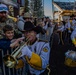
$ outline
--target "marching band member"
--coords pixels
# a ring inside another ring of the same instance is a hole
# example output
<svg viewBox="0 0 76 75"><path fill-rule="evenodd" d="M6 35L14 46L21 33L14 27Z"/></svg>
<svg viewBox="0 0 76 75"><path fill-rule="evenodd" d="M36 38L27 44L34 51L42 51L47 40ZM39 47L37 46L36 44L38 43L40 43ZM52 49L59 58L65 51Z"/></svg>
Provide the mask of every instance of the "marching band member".
<svg viewBox="0 0 76 75"><path fill-rule="evenodd" d="M59 33L60 42L58 43L64 45L64 29L65 31L63 22L60 22L58 26L57 33Z"/></svg>
<svg viewBox="0 0 76 75"><path fill-rule="evenodd" d="M76 28L75 28L71 35L71 38L72 42L76 48Z"/></svg>
<svg viewBox="0 0 76 75"><path fill-rule="evenodd" d="M70 35L72 43L75 49L71 50L68 50L65 54L66 58L65 56L65 65L69 66L70 67L76 67L76 27L71 34L71 37Z"/></svg>
<svg viewBox="0 0 76 75"><path fill-rule="evenodd" d="M75 16L72 16L72 26L71 27L73 31L74 29L74 27L76 23Z"/></svg>
<svg viewBox="0 0 76 75"><path fill-rule="evenodd" d="M71 30L71 24L69 19L67 19L66 22L65 27L66 35L66 39L68 39L68 42L71 43L71 41L70 36L72 31Z"/></svg>
<svg viewBox="0 0 76 75"><path fill-rule="evenodd" d="M25 63L28 63L29 69L29 73L28 71L29 74L27 75L44 75L44 74L48 75L47 67L49 64L49 58L50 50L49 43L45 41L39 40L36 35L41 32L42 32L42 28L38 26L35 27L32 23L28 21L27 23L26 21L23 27L24 30L23 31L25 37L28 38L28 42L26 43L31 42L29 44L24 47L21 51L22 55L21 54L22 59L19 59L17 64L16 65L16 69L23 67Z"/></svg>

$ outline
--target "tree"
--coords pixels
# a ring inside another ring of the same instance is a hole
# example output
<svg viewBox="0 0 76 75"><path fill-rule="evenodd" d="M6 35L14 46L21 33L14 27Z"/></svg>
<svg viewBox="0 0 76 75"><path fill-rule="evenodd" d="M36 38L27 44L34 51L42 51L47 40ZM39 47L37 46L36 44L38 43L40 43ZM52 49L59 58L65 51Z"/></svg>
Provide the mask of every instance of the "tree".
<svg viewBox="0 0 76 75"><path fill-rule="evenodd" d="M31 4L32 12L34 17L41 17L43 13L43 11L42 7L43 9L42 4L42 0L31 0Z"/></svg>

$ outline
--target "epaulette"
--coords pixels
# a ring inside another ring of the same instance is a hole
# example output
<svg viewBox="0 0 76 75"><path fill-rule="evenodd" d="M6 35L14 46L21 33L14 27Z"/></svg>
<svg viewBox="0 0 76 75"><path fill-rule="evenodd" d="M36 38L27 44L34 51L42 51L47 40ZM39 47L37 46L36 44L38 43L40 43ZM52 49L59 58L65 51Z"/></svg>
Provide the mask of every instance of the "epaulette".
<svg viewBox="0 0 76 75"><path fill-rule="evenodd" d="M38 42L44 42L48 43L48 41L46 40L39 39Z"/></svg>

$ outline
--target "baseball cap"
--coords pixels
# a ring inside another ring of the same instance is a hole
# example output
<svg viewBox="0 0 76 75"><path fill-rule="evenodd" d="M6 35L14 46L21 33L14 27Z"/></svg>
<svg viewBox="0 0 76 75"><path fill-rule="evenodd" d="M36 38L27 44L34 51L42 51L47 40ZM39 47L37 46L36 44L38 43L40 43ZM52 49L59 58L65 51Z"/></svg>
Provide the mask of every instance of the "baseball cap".
<svg viewBox="0 0 76 75"><path fill-rule="evenodd" d="M4 4L0 4L0 12L4 11L8 12L8 7Z"/></svg>

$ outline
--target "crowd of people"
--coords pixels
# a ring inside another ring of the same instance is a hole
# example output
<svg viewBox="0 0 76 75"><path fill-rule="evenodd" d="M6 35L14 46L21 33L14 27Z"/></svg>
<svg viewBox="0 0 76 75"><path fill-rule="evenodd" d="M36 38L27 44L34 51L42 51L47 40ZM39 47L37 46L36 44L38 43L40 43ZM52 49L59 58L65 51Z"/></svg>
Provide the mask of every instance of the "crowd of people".
<svg viewBox="0 0 76 75"><path fill-rule="evenodd" d="M16 70L21 68L25 67L25 70L27 70L25 74L30 75L50 75L50 69L46 69L49 68L49 63L50 65L49 61L51 49L52 40L51 42L52 38L51 38L55 32L56 35L56 32L59 36L58 44L64 45L65 44L65 40L69 39L69 43L74 45L75 48L76 46L76 23L75 16L72 16L72 21L70 21L70 19L65 20L67 21L62 21L58 23L57 23L53 21L48 17L38 18L33 18L28 12L26 13L23 12L22 15L18 16L17 17L13 19L14 18L10 17L9 13L8 8L5 4L0 4L0 50L1 48L0 55L1 62L0 63L0 67L2 71L2 75L17 75L16 72ZM11 54L17 47L21 46L21 42L22 44L24 41L24 46L22 48L20 52L21 52L21 53L20 57L16 58L16 57L13 58L17 59L16 63L14 64L12 63L11 65L10 63L11 61L10 60L11 58L9 57L7 58L10 62L6 61L7 65L6 67L6 64L4 69L3 62L4 64L3 59L3 57L7 55L8 54L12 55ZM14 67L15 74L13 74L13 69L11 69ZM10 70L10 74L9 72L9 68L7 67L12 67ZM3 55L2 53L3 50ZM4 71L5 68L5 73Z"/></svg>
<svg viewBox="0 0 76 75"><path fill-rule="evenodd" d="M2 71L2 75L13 75L13 70L13 69L12 69L14 66L14 71L17 71L15 70L17 69L21 69L19 68L25 67L27 69L28 67L27 74L28 75L44 75L49 73L50 75L50 71L47 69L49 64L50 48L51 50L50 46L49 41L43 40L38 38L41 38L39 37L41 33L41 36L45 36L47 28L45 26L45 29L41 27L43 27L42 25L49 24L48 23L48 17L47 17L45 22L47 23L44 24L43 21L45 20L39 19L40 21L37 23L36 19L34 23L34 20L30 15L29 13L24 13L23 15L19 16L17 16L17 20L15 23L14 19L13 19L7 15L9 15L8 7L4 4L0 4L0 50L1 48L0 55L0 60L1 58L0 66ZM20 52L21 52L21 54L19 58L17 58L12 55L13 59L14 58L18 60L14 62L17 62L14 64L10 61L11 59L11 57L10 56L6 58L7 54L11 55L11 54L16 48L20 46L20 45L23 41L24 41L24 47L22 49ZM9 71L9 67L13 67L10 69L10 74ZM28 39L27 40L29 41L25 41L24 40ZM16 72L14 74L15 75L16 75ZM5 62L2 61L4 60ZM2 53L3 51L3 55ZM6 60L7 58L7 62ZM8 62L9 60L10 62ZM4 66L3 64L4 62Z"/></svg>

